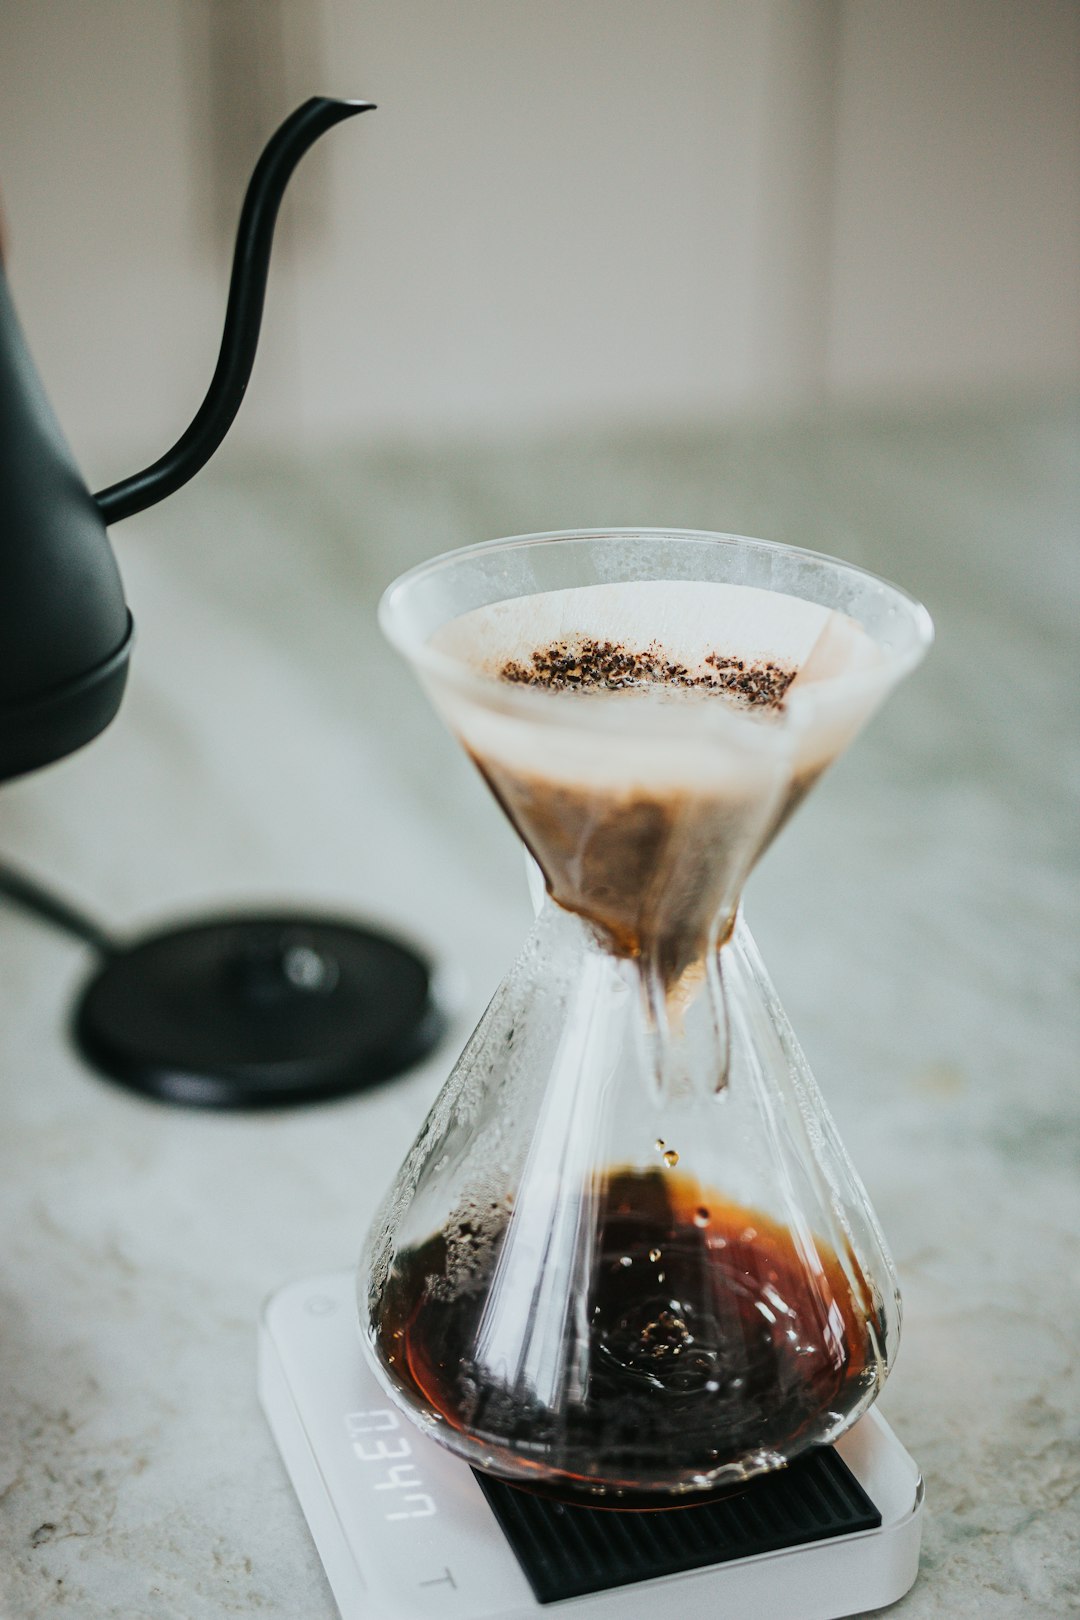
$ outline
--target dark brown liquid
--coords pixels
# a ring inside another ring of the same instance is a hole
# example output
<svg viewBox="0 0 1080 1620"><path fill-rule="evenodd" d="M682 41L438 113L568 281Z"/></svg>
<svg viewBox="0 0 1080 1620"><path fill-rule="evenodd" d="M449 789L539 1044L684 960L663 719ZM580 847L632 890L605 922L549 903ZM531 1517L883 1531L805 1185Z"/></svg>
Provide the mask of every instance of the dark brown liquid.
<svg viewBox="0 0 1080 1620"><path fill-rule="evenodd" d="M588 1325L587 1353L565 1358L584 1373L584 1383L549 1404L493 1375L476 1360L480 1325L510 1218L506 1210L478 1219L470 1265L453 1260L469 1230L458 1225L452 1245L440 1235L396 1258L377 1316L377 1351L408 1399L485 1444L493 1473L509 1457L536 1470L536 1485L566 1497L624 1506L670 1505L663 1492L684 1488L730 1464L752 1470L821 1437L836 1415L848 1415L879 1381L874 1344L882 1329L879 1309L864 1313L836 1256L819 1243L803 1259L789 1233L754 1212L708 1195L692 1179L675 1173L625 1171L606 1176L596 1189L598 1243L584 1318Z"/></svg>

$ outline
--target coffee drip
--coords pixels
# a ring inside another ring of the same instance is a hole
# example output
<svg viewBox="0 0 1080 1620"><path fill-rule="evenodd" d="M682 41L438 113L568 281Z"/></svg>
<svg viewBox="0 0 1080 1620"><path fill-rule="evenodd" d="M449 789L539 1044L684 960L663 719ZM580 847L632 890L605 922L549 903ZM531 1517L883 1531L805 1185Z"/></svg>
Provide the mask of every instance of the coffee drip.
<svg viewBox="0 0 1080 1620"><path fill-rule="evenodd" d="M529 939L455 1067L374 1222L362 1265L360 1307L366 1345L384 1387L429 1434L479 1467L520 1483L604 1505L639 1507L698 1500L838 1436L877 1395L896 1349L900 1302L884 1241L746 929L738 904L749 872L795 805L927 644L925 616L900 593L841 564L730 537L619 533L536 538L467 550L414 571L387 594L383 625L411 660L543 872L546 896Z"/></svg>

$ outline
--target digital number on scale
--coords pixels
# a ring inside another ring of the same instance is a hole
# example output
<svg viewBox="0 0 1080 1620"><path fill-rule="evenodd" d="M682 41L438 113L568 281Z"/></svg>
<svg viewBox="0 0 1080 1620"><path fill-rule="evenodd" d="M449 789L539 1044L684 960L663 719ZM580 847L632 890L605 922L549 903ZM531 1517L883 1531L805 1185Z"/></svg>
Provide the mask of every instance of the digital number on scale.
<svg viewBox="0 0 1080 1620"><path fill-rule="evenodd" d="M387 1522L422 1519L436 1515L436 1503L424 1490L415 1463L411 1461L412 1449L395 1412L390 1409L380 1408L347 1413L344 1421L351 1448L358 1461L369 1467L374 1490L394 1494L387 1496L384 1517ZM380 1477L374 1477L377 1469Z"/></svg>

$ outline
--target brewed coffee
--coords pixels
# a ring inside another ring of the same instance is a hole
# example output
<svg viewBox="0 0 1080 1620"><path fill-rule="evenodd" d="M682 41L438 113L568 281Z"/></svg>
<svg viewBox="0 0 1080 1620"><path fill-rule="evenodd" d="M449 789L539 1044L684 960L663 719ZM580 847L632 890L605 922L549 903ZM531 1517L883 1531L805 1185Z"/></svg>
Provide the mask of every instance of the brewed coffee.
<svg viewBox="0 0 1080 1620"><path fill-rule="evenodd" d="M753 1211L726 1202L679 1172L666 1169L611 1173L582 1193L599 1238L583 1312L587 1333L578 1388L564 1387L556 1405L512 1394L484 1356L483 1313L512 1213L504 1204L459 1215L451 1230L397 1256L383 1296L374 1344L387 1372L411 1402L456 1429L466 1429L488 1448L492 1472L512 1453L519 1484L524 1459L535 1467L537 1482L556 1495L627 1507L671 1504L673 1490L695 1496L796 1451L804 1431L842 1423L878 1378L873 1343L881 1324L857 1307L849 1278L836 1255L811 1239L813 1255L799 1254L793 1234ZM848 1257L858 1293L871 1298L868 1284Z"/></svg>

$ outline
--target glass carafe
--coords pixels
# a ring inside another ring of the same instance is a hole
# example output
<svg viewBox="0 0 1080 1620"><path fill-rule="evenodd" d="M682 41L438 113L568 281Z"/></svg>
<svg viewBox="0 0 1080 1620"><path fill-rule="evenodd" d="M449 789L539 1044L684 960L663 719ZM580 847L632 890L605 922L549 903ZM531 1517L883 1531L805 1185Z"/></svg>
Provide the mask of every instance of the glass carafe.
<svg viewBox="0 0 1080 1620"><path fill-rule="evenodd" d="M740 537L649 530L523 537L455 552L407 573L385 596L382 622L471 756L539 867L546 892L521 956L497 992L430 1113L370 1230L360 1274L362 1334L380 1382L422 1429L473 1464L514 1482L599 1505L638 1507L695 1501L838 1437L877 1396L896 1351L901 1304L887 1247L738 909L746 877L786 816L930 643L926 612L897 589L839 561Z"/></svg>

